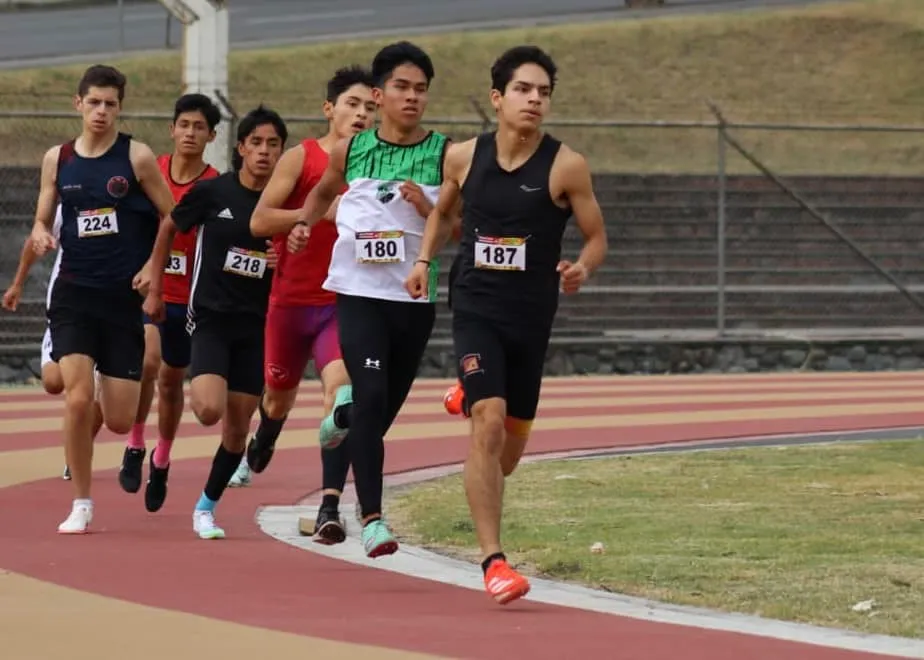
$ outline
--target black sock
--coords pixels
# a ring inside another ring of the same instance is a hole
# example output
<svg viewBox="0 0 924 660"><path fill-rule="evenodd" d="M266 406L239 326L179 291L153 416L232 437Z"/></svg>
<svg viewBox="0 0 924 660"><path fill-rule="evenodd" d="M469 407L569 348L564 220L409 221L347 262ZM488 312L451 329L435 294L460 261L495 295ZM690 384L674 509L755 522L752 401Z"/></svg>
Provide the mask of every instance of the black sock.
<svg viewBox="0 0 924 660"><path fill-rule="evenodd" d="M502 553L494 553L486 558L481 565L484 574L486 573L491 564L496 560L506 561L506 556Z"/></svg>
<svg viewBox="0 0 924 660"><path fill-rule="evenodd" d="M257 444L265 446L269 446L274 445L279 436L287 418L286 416L279 420L270 418L265 411L262 400L259 406L259 411L261 419L260 423L254 434Z"/></svg>
<svg viewBox="0 0 924 660"><path fill-rule="evenodd" d="M231 478L234 474L245 452L233 453L228 451L224 446L220 445L214 457L211 469L204 490L205 495L214 502L219 501Z"/></svg>
<svg viewBox="0 0 924 660"><path fill-rule="evenodd" d="M326 494L322 498L321 507L319 508L333 511L338 511L339 509L340 495Z"/></svg>
<svg viewBox="0 0 924 660"><path fill-rule="evenodd" d="M351 426L353 403L349 403L336 407L333 412L333 420L335 425L340 429L346 429Z"/></svg>
<svg viewBox="0 0 924 660"><path fill-rule="evenodd" d="M348 435L336 448L321 451L322 473L322 490L334 490L342 492L345 486L350 466Z"/></svg>

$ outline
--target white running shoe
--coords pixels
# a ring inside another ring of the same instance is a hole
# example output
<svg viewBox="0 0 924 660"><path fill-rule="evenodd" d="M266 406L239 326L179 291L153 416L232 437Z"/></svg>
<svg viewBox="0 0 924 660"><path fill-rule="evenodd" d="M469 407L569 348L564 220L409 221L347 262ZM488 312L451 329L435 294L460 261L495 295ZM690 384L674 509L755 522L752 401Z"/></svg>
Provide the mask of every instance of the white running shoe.
<svg viewBox="0 0 924 660"><path fill-rule="evenodd" d="M228 486L233 488L240 487L245 487L251 484L252 472L246 461L246 457L243 457L237 469L229 481Z"/></svg>
<svg viewBox="0 0 924 660"><path fill-rule="evenodd" d="M84 534L88 533L90 524L93 516L93 504L91 500L75 500L73 504L72 509L67 519L58 526L58 533L63 534Z"/></svg>
<svg viewBox="0 0 924 660"><path fill-rule="evenodd" d="M195 510L193 513L193 528L200 538L205 540L220 539L226 538L224 530L216 525L213 512L206 510Z"/></svg>

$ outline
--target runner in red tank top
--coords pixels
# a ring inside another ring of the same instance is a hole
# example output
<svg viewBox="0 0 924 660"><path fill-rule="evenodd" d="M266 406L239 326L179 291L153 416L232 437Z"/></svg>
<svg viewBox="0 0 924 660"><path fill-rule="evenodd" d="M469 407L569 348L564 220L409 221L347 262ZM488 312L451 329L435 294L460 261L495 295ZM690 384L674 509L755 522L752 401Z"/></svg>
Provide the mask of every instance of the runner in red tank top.
<svg viewBox="0 0 924 660"><path fill-rule="evenodd" d="M164 295L167 311L164 321L157 324L145 316L145 352L140 399L136 419L128 439L118 477L121 486L126 492L135 493L140 489L146 448L144 430L157 383L159 440L151 456L149 477L145 490L145 505L148 511L157 512L165 501L171 447L179 425L184 405L183 382L190 359L190 337L186 330L187 320L186 314L196 241L195 232L188 235L176 234L164 280ZM174 145L173 153L160 156L157 162L177 202L199 180L218 176L218 171L203 160L205 147L215 137L215 129L221 118L220 111L206 95L188 93L177 100L170 130Z"/></svg>
<svg viewBox="0 0 924 660"><path fill-rule="evenodd" d="M329 82L323 110L329 121L329 132L318 140L307 140L287 152L281 159L252 216L251 231L256 236L273 236L279 261L275 272L265 330L264 376L266 387L260 407L261 422L249 444L246 456L230 485L244 485L250 481L250 471L262 472L267 466L286 418L294 403L300 382L309 359L313 359L322 382L325 417L332 411L336 391L350 381L340 353L334 294L323 289L337 232L333 221L322 221L312 231L306 248L297 254L288 253L284 244L310 190L319 181L327 166L329 151L336 143L371 127L376 108L372 95L373 80L370 72L358 67L350 67L337 71ZM312 532L320 543L337 543L344 540L345 533L339 514L339 498L344 486L349 465L343 444L336 449L322 452L324 499ZM336 200L327 216L332 218L336 210Z"/></svg>

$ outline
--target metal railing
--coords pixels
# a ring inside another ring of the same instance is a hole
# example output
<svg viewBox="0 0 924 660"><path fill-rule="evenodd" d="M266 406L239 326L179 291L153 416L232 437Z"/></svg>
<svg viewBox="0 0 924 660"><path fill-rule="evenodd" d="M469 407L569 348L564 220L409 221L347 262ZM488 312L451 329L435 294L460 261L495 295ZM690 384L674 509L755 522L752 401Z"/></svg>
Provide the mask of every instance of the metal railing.
<svg viewBox="0 0 924 660"><path fill-rule="evenodd" d="M588 158L611 234L611 254L605 268L588 285L584 295L563 302L561 317L611 333L665 328L711 330L718 336L744 328L880 325L914 325L924 318L924 304L918 296L924 286L924 185L919 154L924 153L924 126L841 124L810 125L729 121L716 106L714 121L549 120L548 130ZM80 124L73 113L28 111L0 113L0 213L8 239L0 250L0 286L5 287L14 272L21 241L31 221L41 156L49 145L70 140ZM161 113L126 113L123 127L160 153L170 149L169 116ZM470 138L493 126L489 114L474 102L475 118L427 118L427 125L458 140ZM287 117L291 141L322 135L328 124L323 117ZM38 263L25 295L35 301L43 297L48 268ZM565 254L575 255L580 241L573 228L566 234ZM232 136L236 129L234 109L226 117Z"/></svg>

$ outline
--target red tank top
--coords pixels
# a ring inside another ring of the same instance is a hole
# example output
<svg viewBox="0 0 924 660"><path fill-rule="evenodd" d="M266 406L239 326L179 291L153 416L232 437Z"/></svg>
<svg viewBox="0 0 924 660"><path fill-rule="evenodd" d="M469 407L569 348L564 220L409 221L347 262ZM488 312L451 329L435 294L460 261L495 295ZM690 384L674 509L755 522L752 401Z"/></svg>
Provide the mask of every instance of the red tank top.
<svg viewBox="0 0 924 660"><path fill-rule="evenodd" d="M328 220L321 220L312 228L305 248L296 254L289 253L286 247L287 233L278 234L272 238L278 257L278 264L273 277L270 303L279 306L315 306L335 304L337 294L323 289L330 263L332 250L338 236L336 224ZM315 139L307 139L302 142L304 157L301 174L294 189L284 204L285 209L301 209L308 194L321 178L328 164L329 156L318 144Z"/></svg>
<svg viewBox="0 0 924 660"><path fill-rule="evenodd" d="M193 229L186 233L177 232L172 242L170 256L163 280L163 299L167 303L187 305L189 300L191 277L197 237L196 229ZM197 178L182 184L175 182L171 175L171 165L172 157L169 153L158 157L158 164L161 172L166 180L175 200L177 203L197 181L218 176L219 172L209 164Z"/></svg>

